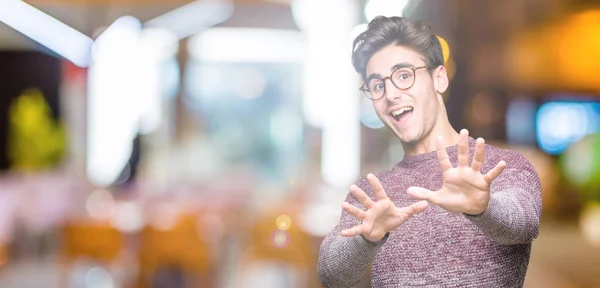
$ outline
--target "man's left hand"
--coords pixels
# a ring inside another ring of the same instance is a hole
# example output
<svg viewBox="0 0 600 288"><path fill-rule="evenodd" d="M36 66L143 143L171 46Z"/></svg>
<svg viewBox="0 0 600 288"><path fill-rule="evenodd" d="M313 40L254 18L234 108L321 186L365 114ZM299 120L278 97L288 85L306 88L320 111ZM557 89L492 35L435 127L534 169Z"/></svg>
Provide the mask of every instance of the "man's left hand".
<svg viewBox="0 0 600 288"><path fill-rule="evenodd" d="M492 169L487 174L483 175L480 171L484 161L484 141L481 137L476 140L475 153L471 164L469 167L469 154L468 131L464 128L460 133L458 147L458 167L453 167L448 157L444 143L444 139L440 137L436 141L437 155L443 174L443 186L437 191L432 191L419 187L412 187L408 188L407 193L416 199L425 200L450 212L462 213L470 215L478 215L482 213L487 209L490 197L490 188L491 182L499 176L506 166L505 162L501 161Z"/></svg>

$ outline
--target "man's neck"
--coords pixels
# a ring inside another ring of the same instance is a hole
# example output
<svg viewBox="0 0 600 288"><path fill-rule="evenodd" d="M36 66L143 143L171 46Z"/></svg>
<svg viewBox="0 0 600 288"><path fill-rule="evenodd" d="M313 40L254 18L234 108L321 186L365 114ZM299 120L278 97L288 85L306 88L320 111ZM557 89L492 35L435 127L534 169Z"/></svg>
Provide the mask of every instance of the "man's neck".
<svg viewBox="0 0 600 288"><path fill-rule="evenodd" d="M430 132L429 134L419 141L411 144L403 143L403 147L405 155L412 156L430 152L437 150L436 141L437 137L442 136L444 139L445 145L446 147L458 144L459 133L452 127L448 121L443 121L440 125L436 125Z"/></svg>

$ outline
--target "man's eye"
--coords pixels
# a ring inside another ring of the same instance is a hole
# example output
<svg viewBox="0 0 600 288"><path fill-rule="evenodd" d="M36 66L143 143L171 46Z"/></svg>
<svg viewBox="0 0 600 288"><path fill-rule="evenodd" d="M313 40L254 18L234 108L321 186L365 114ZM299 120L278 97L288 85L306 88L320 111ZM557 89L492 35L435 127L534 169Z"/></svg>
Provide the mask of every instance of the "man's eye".
<svg viewBox="0 0 600 288"><path fill-rule="evenodd" d="M369 90L372 92L377 92L382 90L383 88L384 90L384 84L382 83L376 83L370 86L372 87Z"/></svg>

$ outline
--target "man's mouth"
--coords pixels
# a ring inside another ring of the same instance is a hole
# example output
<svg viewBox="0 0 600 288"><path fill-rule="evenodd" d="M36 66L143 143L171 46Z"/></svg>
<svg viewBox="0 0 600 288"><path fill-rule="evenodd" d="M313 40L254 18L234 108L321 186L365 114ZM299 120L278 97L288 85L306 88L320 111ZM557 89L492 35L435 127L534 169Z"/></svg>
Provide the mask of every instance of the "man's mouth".
<svg viewBox="0 0 600 288"><path fill-rule="evenodd" d="M395 121L400 122L404 119L408 117L410 115L414 108L410 106L406 106L399 109L395 110L390 113L392 117Z"/></svg>

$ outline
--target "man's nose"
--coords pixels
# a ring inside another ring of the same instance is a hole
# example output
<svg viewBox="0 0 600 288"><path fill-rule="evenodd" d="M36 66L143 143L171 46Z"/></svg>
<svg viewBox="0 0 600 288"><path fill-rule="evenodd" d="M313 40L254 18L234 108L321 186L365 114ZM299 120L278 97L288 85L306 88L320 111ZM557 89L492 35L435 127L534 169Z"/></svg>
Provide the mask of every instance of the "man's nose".
<svg viewBox="0 0 600 288"><path fill-rule="evenodd" d="M402 91L395 86L390 78L386 78L388 79L384 79L385 91L385 95L384 95L388 101L393 101L401 97L402 93Z"/></svg>

